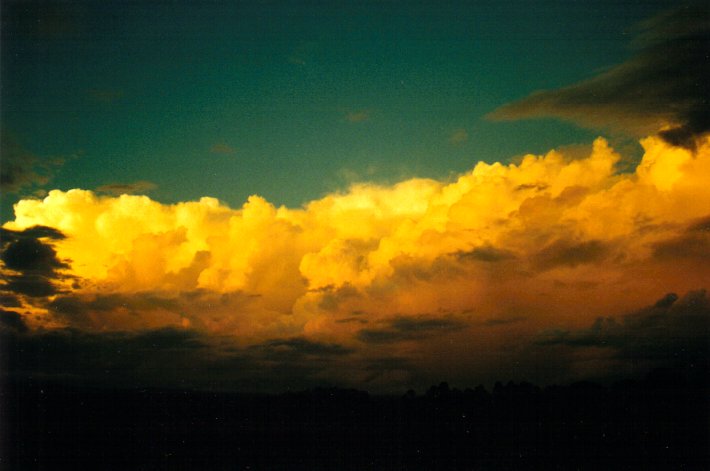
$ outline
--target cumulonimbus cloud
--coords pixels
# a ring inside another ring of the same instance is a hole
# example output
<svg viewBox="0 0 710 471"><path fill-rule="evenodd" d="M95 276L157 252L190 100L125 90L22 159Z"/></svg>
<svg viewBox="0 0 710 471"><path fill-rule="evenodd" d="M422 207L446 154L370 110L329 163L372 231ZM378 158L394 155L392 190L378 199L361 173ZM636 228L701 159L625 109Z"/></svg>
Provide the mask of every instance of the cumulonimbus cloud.
<svg viewBox="0 0 710 471"><path fill-rule="evenodd" d="M351 374L363 381L404 383L415 377L429 377L449 366L444 359L456 354L459 371L513 377L526 343L531 343L541 331L580 332L599 316L630 312L669 291L683 293L705 287L710 276L707 258L696 256L708 247L706 226L710 213L710 139L699 140L695 150L673 146L657 136L641 140L646 153L633 173L618 173L614 167L623 158L600 137L582 158L559 151L526 156L515 164L481 163L451 182L416 178L388 186L355 183L348 191L326 195L299 208L277 207L255 195L240 208L231 208L210 197L167 205L139 195L108 196L86 190L52 191L43 199L23 199L15 205L15 217L3 229L41 243L50 263L52 292L30 293L12 284L12 277L24 275L6 244L2 258L6 277L0 294L13 305L5 307L31 332L49 329L77 329L83 332L141 332L159 329L187 329L206 339L229 339L234 350L260 356L260 361L275 361L278 352L294 350L304 357L336 352L321 364L332 376ZM397 368L375 377L367 366L386 358L399 358L412 368ZM536 358L551 367L557 363L538 347ZM229 363L230 356L210 359ZM311 363L308 372L320 377Z"/></svg>

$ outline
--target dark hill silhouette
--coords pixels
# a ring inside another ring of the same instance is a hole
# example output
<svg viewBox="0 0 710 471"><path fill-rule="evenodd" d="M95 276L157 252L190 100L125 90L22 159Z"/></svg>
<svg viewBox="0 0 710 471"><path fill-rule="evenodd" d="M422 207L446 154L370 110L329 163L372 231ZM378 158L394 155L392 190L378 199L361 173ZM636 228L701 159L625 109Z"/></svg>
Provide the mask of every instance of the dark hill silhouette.
<svg viewBox="0 0 710 471"><path fill-rule="evenodd" d="M444 383L430 387L423 395L410 390L401 396L377 396L351 389L325 388L271 395L169 390L113 390L25 380L8 383L3 390L3 469L270 470L336 470L635 469L710 469L709 414L709 391L706 375L666 369L652 371L643 381L621 381L609 387L587 382L541 388L529 383L497 383L491 392L480 386L461 390Z"/></svg>

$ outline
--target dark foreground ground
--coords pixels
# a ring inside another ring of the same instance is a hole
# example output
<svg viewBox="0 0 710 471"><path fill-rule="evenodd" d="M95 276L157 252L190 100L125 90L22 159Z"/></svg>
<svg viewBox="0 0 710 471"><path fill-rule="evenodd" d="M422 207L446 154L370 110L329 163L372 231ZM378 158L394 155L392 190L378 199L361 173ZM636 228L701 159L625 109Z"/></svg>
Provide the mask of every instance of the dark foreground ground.
<svg viewBox="0 0 710 471"><path fill-rule="evenodd" d="M667 370L657 370L643 381L617 383L609 388L587 383L541 389L528 383L498 385L490 392L481 388L458 391L443 383L418 396L411 392L400 397L383 397L352 390L326 389L267 396L160 390L115 390L26 381L7 382L2 392L2 469L240 470L365 470L646 469L697 470L710 469L709 399L707 384Z"/></svg>

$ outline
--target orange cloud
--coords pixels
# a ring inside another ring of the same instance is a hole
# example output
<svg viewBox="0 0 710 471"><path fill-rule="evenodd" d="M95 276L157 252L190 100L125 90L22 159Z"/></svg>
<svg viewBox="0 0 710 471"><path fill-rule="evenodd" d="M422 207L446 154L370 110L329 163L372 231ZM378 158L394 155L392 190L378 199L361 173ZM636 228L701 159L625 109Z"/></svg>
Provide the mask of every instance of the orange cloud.
<svg viewBox="0 0 710 471"><path fill-rule="evenodd" d="M454 145L458 145L462 144L467 141L468 141L469 137L468 133L464 128L460 128L453 131L449 137L449 142Z"/></svg>
<svg viewBox="0 0 710 471"><path fill-rule="evenodd" d="M219 154L228 155L233 154L237 151L233 147L225 143L224 142L214 144L210 149L210 152L214 154Z"/></svg>
<svg viewBox="0 0 710 471"><path fill-rule="evenodd" d="M25 199L15 205L15 219L3 227L14 232L40 225L54 228L66 237L49 242L75 283L67 291L52 294L42 303L17 295L43 319L30 325L68 325L90 330L136 330L161 327L190 328L232 337L243 345L294 337L355 348L367 346L368 355L417 357L436 370L443 351L484 364L484 357L547 328L581 329L598 316L631 311L670 291L685 292L705 286L710 275L706 258L696 257L710 246L704 226L710 216L710 140L706 138L696 150L672 146L656 136L641 140L645 153L634 173L617 173L615 166L622 158L600 137L586 157L573 159L559 151L525 156L518 164L480 163L451 183L415 178L390 186L358 184L343 193L330 194L299 209L277 207L255 195L240 208L231 208L211 198L169 205L138 195L102 196L86 190L52 191L42 200Z"/></svg>
<svg viewBox="0 0 710 471"><path fill-rule="evenodd" d="M345 117L346 120L351 123L358 123L366 121L370 118L371 114L371 110L358 110L356 111L351 111L346 114Z"/></svg>

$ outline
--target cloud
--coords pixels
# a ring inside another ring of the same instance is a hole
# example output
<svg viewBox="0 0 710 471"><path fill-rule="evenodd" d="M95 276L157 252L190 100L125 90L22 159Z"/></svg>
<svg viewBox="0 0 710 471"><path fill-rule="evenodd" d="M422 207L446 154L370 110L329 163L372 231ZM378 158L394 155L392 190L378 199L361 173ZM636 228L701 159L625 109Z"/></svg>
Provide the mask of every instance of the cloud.
<svg viewBox="0 0 710 471"><path fill-rule="evenodd" d="M210 148L210 152L214 154L230 155L236 153L236 149L229 145L225 143L216 143Z"/></svg>
<svg viewBox="0 0 710 471"><path fill-rule="evenodd" d="M489 246L483 246L479 247L476 247L470 250L464 251L460 251L455 254L458 259L464 261L469 260L493 263L515 258L515 255L508 251Z"/></svg>
<svg viewBox="0 0 710 471"><path fill-rule="evenodd" d="M49 245L39 240L38 238L28 237L23 232L19 232L3 229L2 232L15 239L8 242L6 238L0 258L4 263L5 268L15 271L22 272L31 272L41 274L52 274L57 268L66 268L67 264L59 260L56 255L56 251Z"/></svg>
<svg viewBox="0 0 710 471"><path fill-rule="evenodd" d="M358 123L366 121L370 119L371 115L371 110L357 110L348 112L345 116L346 121L350 123Z"/></svg>
<svg viewBox="0 0 710 471"><path fill-rule="evenodd" d="M22 305L20 299L15 295L7 293L2 293L0 296L0 305L10 308L21 307Z"/></svg>
<svg viewBox="0 0 710 471"><path fill-rule="evenodd" d="M608 256L610 249L605 244L598 240L591 240L580 242L565 240L557 240L542 249L532 257L534 265L539 269L544 270L559 266L567 266L574 267L581 264L597 262Z"/></svg>
<svg viewBox="0 0 710 471"><path fill-rule="evenodd" d="M691 223L683 232L668 239L657 242L653 247L654 256L663 260L676 260L691 259L699 261L710 261L710 218L705 218L697 222Z"/></svg>
<svg viewBox="0 0 710 471"><path fill-rule="evenodd" d="M492 319L488 319L484 321L483 325L490 327L503 326L517 323L526 321L528 319L524 317L516 316L518 317L498 318Z"/></svg>
<svg viewBox="0 0 710 471"><path fill-rule="evenodd" d="M318 357L323 358L325 357L346 355L354 351L339 344L317 342L303 338L290 338L288 339L274 339L258 345L251 348L259 350L270 358L275 359L280 359L285 357L289 359L294 359L302 357Z"/></svg>
<svg viewBox="0 0 710 471"><path fill-rule="evenodd" d="M57 157L40 157L31 153L22 146L11 133L3 131L0 135L1 142L0 155L2 155L2 164L0 168L0 189L5 193L16 193L48 183L52 177L55 170L64 163L64 159Z"/></svg>
<svg viewBox="0 0 710 471"><path fill-rule="evenodd" d="M111 183L102 185L96 188L96 191L100 193L105 193L118 196L124 194L144 194L156 188L157 184L147 181L138 181L131 183Z"/></svg>
<svg viewBox="0 0 710 471"><path fill-rule="evenodd" d="M4 374L20 378L28 376L36 378L79 382L85 384L147 386L182 385L188 387L201 379L197 368L208 367L210 358L209 345L200 334L190 330L160 329L137 333L121 332L89 333L74 329L63 328L46 331L0 331L1 339L5 349L14 353L9 356Z"/></svg>
<svg viewBox="0 0 710 471"><path fill-rule="evenodd" d="M469 137L468 133L464 128L459 128L454 131L449 137L449 142L454 145L458 145L462 144L467 141L468 141Z"/></svg>
<svg viewBox="0 0 710 471"><path fill-rule="evenodd" d="M710 32L710 13L705 7L681 7L638 25L635 55L630 59L590 79L557 90L539 91L521 100L502 106L489 115L494 119L512 119L546 117L556 117L573 121L582 125L624 132L639 136L657 132L669 143L692 148L695 144L695 138L710 130L709 93L706 83L710 74L710 65L707 60L707 43Z"/></svg>
<svg viewBox="0 0 710 471"><path fill-rule="evenodd" d="M645 153L633 172L618 172L615 165L624 158L599 137L587 151L562 149L524 157L511 164L481 162L452 180L410 179L392 185L358 184L312 201L299 208L277 207L260 196L251 196L241 207L230 207L211 197L165 205L144 195L102 195L88 190L50 191L43 200L23 199L15 205L15 219L3 225L5 246L25 254L24 246L37 249L22 257L5 256L5 262L24 272L6 267L3 290L30 332L71 328L86 333L123 333L132 336L154 329L189 329L211 344L230 343L232 351L216 347L208 367L249 369L232 381L250 377L265 386L270 373L299 384L320 380L403 385L407 382L459 377L473 381L518 377L531 370L543 380L562 381L583 363L589 371L603 371L609 361L626 361L609 350L603 358L585 363L576 358L598 347L576 348L554 336L586 330L601 314L631 312L666 291L685 292L705 286L710 278L710 265L703 256L710 208L710 140L699 141L695 150L673 146L656 136L641 140ZM403 358L414 366L375 377L368 367L378 358ZM555 343L528 347L540 331L548 331Z"/></svg>
<svg viewBox="0 0 710 471"><path fill-rule="evenodd" d="M358 332L358 338L365 343L377 344L384 343L395 343L403 341L416 340L420 340L433 335L439 335L447 332L458 331L467 327L464 322L448 318L427 318L426 316L416 317L406 317L402 316L389 321L385 327L373 329L363 329Z"/></svg>
<svg viewBox="0 0 710 471"><path fill-rule="evenodd" d="M275 339L244 349L231 339L216 339L196 330L181 328L166 328L137 331L88 332L69 328L34 331L22 328L21 319L0 312L0 345L13 355L4 356L5 363L0 374L5 377L60 380L65 384L97 385L115 387L178 387L190 389L238 389L242 391L272 392L323 385L325 380L335 378L343 365L339 361L350 354L349 350L335 344L319 343L299 338Z"/></svg>
<svg viewBox="0 0 710 471"><path fill-rule="evenodd" d="M27 332L28 328L22 319L22 316L18 313L13 311L9 311L4 309L0 309L0 331L3 329L9 329L18 332Z"/></svg>
<svg viewBox="0 0 710 471"><path fill-rule="evenodd" d="M67 277L59 272L70 267L65 261L59 259L55 250L48 240L60 240L65 237L62 233L52 228L41 226L34 226L22 231L16 231L0 228L1 241L0 250L0 259L3 263L0 273L0 279L4 282L0 287L0 291L4 291L5 296L23 295L40 298L58 293L60 289L56 282Z"/></svg>
<svg viewBox="0 0 710 471"><path fill-rule="evenodd" d="M611 355L610 367L616 366L612 360L622 360L625 367L631 361L647 370L660 367L710 366L710 302L704 289L689 292L680 298L674 293L669 293L651 306L620 317L601 317L595 320L590 327L576 330L554 330L543 333L537 340L538 344L548 346L563 345L579 349L598 348L610 351Z"/></svg>

